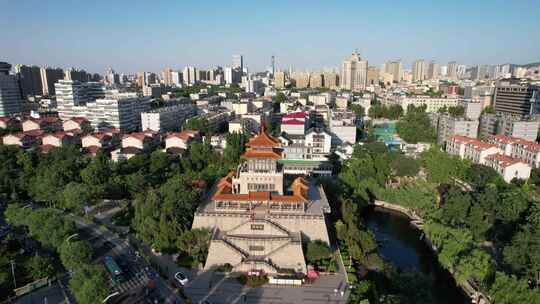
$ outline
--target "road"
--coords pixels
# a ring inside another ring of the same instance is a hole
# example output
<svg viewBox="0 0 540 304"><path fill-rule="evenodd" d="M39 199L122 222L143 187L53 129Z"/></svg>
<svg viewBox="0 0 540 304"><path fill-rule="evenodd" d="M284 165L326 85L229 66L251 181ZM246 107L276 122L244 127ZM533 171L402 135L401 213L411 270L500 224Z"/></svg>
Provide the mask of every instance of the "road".
<svg viewBox="0 0 540 304"><path fill-rule="evenodd" d="M67 216L74 221L78 228L90 231L94 235L98 237L105 242L109 242L113 245L111 249L115 256L122 257L122 260L128 260L128 271L130 276L136 278L133 280L129 280L125 283L118 286L115 291L125 292L130 289L134 289L142 286L145 281L145 277L149 277L153 278L157 290L162 297L166 299L166 303L182 303L182 301L175 292L159 274L155 271L141 258L137 255L135 249L124 239L119 237L107 229L92 222L88 222L77 216L70 214Z"/></svg>

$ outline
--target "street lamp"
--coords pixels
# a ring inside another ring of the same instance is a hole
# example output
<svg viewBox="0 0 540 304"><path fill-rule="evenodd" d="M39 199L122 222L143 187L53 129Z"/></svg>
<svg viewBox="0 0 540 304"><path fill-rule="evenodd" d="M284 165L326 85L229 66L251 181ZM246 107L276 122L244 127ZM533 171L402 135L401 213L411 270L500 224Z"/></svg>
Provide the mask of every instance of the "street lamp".
<svg viewBox="0 0 540 304"><path fill-rule="evenodd" d="M107 296L102 302L102 303L106 303L109 299L119 294L119 292L117 291Z"/></svg>
<svg viewBox="0 0 540 304"><path fill-rule="evenodd" d="M78 233L75 233L67 237L65 241L67 242L72 238L78 236Z"/></svg>

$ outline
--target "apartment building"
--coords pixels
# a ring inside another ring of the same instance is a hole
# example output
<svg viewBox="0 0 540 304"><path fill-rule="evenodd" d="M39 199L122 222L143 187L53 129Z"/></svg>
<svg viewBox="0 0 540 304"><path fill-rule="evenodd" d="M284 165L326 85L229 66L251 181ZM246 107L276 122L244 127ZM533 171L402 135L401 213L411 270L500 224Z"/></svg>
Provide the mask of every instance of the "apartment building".
<svg viewBox="0 0 540 304"><path fill-rule="evenodd" d="M84 150L93 155L95 155L100 151L109 151L113 146L113 137L110 135L103 132L97 132L82 136L81 143Z"/></svg>
<svg viewBox="0 0 540 304"><path fill-rule="evenodd" d="M346 142L348 142L352 144L356 143L357 126L356 125L356 116L353 112L347 111L331 111L329 118L329 130L332 136L332 145L340 145Z"/></svg>
<svg viewBox="0 0 540 304"><path fill-rule="evenodd" d="M528 141L523 139L502 135L496 135L488 138L488 142L496 145L502 150L504 155L510 156L513 158L519 159L534 168L538 168L540 165L540 144L532 141Z"/></svg>
<svg viewBox="0 0 540 304"><path fill-rule="evenodd" d="M436 125L437 127L437 142L441 145L445 143L448 138L454 135L459 135L468 137L472 138L476 138L478 133L478 127L479 123L478 120L469 120L464 118L458 117L453 117L447 114L440 114L436 115L432 115L433 119L438 120Z"/></svg>
<svg viewBox="0 0 540 304"><path fill-rule="evenodd" d="M396 96L388 100L390 104L397 104L401 105L405 114L410 104L416 107L426 106L426 113L433 113L437 112L442 108L454 107L459 105L461 101L458 97L442 97L416 96Z"/></svg>
<svg viewBox="0 0 540 304"><path fill-rule="evenodd" d="M75 117L84 117L86 114L86 104L92 102L99 98L104 98L106 93L105 88L101 83L91 82L81 82L74 80L59 80L55 85L57 109L60 119L65 120Z"/></svg>
<svg viewBox="0 0 540 304"><path fill-rule="evenodd" d="M61 131L53 133L42 135L42 144L40 148L41 153L49 153L52 149L61 147L67 145L80 143L79 138L80 137Z"/></svg>
<svg viewBox="0 0 540 304"><path fill-rule="evenodd" d="M0 117L11 116L9 115L19 114L22 110L22 106L23 102L19 87L19 83L15 75L10 75L9 72L11 69L11 65L5 62L0 62Z"/></svg>
<svg viewBox="0 0 540 304"><path fill-rule="evenodd" d="M179 104L155 109L150 111L141 113L141 130L150 130L158 132L164 132L176 130L179 130L184 122L188 119L195 116L197 111L195 106L191 104Z"/></svg>
<svg viewBox="0 0 540 304"><path fill-rule="evenodd" d="M181 132L176 132L168 133L165 139L165 152L175 155L183 154L189 147L192 142L196 140L200 140L201 137L199 131L189 130L185 130Z"/></svg>
<svg viewBox="0 0 540 304"><path fill-rule="evenodd" d="M89 120L84 117L73 117L73 118L66 120L62 122L62 127L65 132L81 132L85 130L89 130L91 129L91 125Z"/></svg>
<svg viewBox="0 0 540 304"><path fill-rule="evenodd" d="M159 136L156 132L146 131L144 132L136 132L124 135L121 142L121 148L111 152L111 159L114 161L127 160L136 155L153 150L153 149L159 145Z"/></svg>
<svg viewBox="0 0 540 304"><path fill-rule="evenodd" d="M522 118L521 116L498 113L499 114L482 114L480 118L479 135L482 138L487 138L494 135L502 135L520 138L530 141L535 141L537 137L540 126L540 121L532 119Z"/></svg>
<svg viewBox="0 0 540 304"><path fill-rule="evenodd" d="M507 155L507 152L512 150L512 147L507 147L505 143L500 139L494 140L490 143L482 142L476 139L457 135L451 137L448 141L446 147L447 153L458 156L463 159L467 159L477 164L481 164L492 168L500 174L506 182L510 182L513 178L526 179L530 177L531 167L526 162L521 159Z"/></svg>
<svg viewBox="0 0 540 304"><path fill-rule="evenodd" d="M284 132L290 135L304 135L306 130L308 121L307 117L307 113L303 112L297 112L288 114L282 116L281 123L281 132Z"/></svg>
<svg viewBox="0 0 540 304"><path fill-rule="evenodd" d="M531 167L519 160L506 155L498 154L494 154L486 157L485 165L492 168L500 174L507 183L510 183L514 178L521 179L529 179L531 171Z"/></svg>
<svg viewBox="0 0 540 304"><path fill-rule="evenodd" d="M21 132L13 133L3 136L2 141L3 145L10 145L19 147L25 149L29 149L37 146L41 144L41 134L34 134L34 132L27 133Z"/></svg>
<svg viewBox="0 0 540 304"><path fill-rule="evenodd" d="M111 128L115 128L123 132L129 132L137 130L141 127L141 113L149 111L151 107L151 101L149 97L141 97L134 93L122 93L110 92L106 97L87 104L86 109L86 117L91 123L93 128L100 130Z"/></svg>
<svg viewBox="0 0 540 304"><path fill-rule="evenodd" d="M535 114L540 112L540 86L525 84L514 83L509 81L501 81L496 84L494 99L494 108L496 112L521 116L526 116Z"/></svg>

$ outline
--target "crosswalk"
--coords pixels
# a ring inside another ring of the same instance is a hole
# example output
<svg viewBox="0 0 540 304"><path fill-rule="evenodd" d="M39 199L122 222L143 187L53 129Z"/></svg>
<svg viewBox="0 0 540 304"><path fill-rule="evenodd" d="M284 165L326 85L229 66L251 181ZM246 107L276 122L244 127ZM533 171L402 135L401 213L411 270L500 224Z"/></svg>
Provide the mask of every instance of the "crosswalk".
<svg viewBox="0 0 540 304"><path fill-rule="evenodd" d="M146 272L144 267L140 263L134 262L129 261L130 258L125 256L117 256L115 258L120 264L124 274L125 281L112 287L113 292L117 292L122 293L142 287L148 284L149 278Z"/></svg>

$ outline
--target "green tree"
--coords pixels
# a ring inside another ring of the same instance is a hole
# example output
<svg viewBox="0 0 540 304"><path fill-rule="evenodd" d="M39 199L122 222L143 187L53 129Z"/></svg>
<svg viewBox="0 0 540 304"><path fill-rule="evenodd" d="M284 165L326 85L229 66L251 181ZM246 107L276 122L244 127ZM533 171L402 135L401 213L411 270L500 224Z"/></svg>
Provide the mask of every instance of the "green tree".
<svg viewBox="0 0 540 304"><path fill-rule="evenodd" d="M482 111L482 114L495 114L495 110L494 110L493 106L489 106L485 107Z"/></svg>
<svg viewBox="0 0 540 304"><path fill-rule="evenodd" d="M199 131L204 134L209 134L214 132L217 131L210 128L209 129L209 124L207 119L204 117L197 117L189 119L183 124L182 129L185 130L195 130Z"/></svg>
<svg viewBox="0 0 540 304"><path fill-rule="evenodd" d="M238 164L240 160L241 155L245 152L245 146L248 141L247 135L240 133L234 133L229 133L226 138L227 144L224 150L223 154L223 158L224 162L229 169L234 169Z"/></svg>
<svg viewBox="0 0 540 304"><path fill-rule="evenodd" d="M177 240L177 248L182 252L200 262L204 262L208 253L208 249L210 240L210 231L206 229L192 229L184 232Z"/></svg>
<svg viewBox="0 0 540 304"><path fill-rule="evenodd" d="M33 280L37 280L54 275L54 270L53 263L51 259L47 257L38 255L33 255L28 261L26 266L29 271L29 273Z"/></svg>
<svg viewBox="0 0 540 304"><path fill-rule="evenodd" d="M320 240L314 240L316 241L311 241L307 243L306 250L306 259L308 263L314 265L318 265L321 260L328 259L331 255L331 251L327 243Z"/></svg>
<svg viewBox="0 0 540 304"><path fill-rule="evenodd" d="M82 181L90 190L94 199L103 197L107 185L111 176L111 167L109 161L104 153L98 151L98 154L94 157L92 159L85 168L80 171Z"/></svg>
<svg viewBox="0 0 540 304"><path fill-rule="evenodd" d="M436 138L436 132L432 125L429 117L425 111L425 107L419 107L417 108L412 105L410 105L407 110L406 115L401 118L398 122L396 126L400 137L408 143L415 144L419 142L435 142Z"/></svg>
<svg viewBox="0 0 540 304"><path fill-rule="evenodd" d="M354 105L351 105L351 110L355 113L356 117L360 118L364 117L366 113L365 112L365 108L360 105L356 104L352 104Z"/></svg>
<svg viewBox="0 0 540 304"><path fill-rule="evenodd" d="M155 190L151 190L146 193L142 193L136 196L134 203L134 228L136 231L139 238L147 245L154 247L156 238L159 233L160 206L161 200L157 191Z"/></svg>
<svg viewBox="0 0 540 304"><path fill-rule="evenodd" d="M525 277L536 283L537 286L540 286L540 255L538 254L540 251L540 230L529 225L517 233L512 239L510 244L505 247L503 252L505 263L509 265L512 271L520 276Z"/></svg>
<svg viewBox="0 0 540 304"><path fill-rule="evenodd" d="M397 154L391 164L394 175L399 176L415 176L419 173L420 169L420 162L415 159L407 157L401 154Z"/></svg>
<svg viewBox="0 0 540 304"><path fill-rule="evenodd" d="M509 276L497 271L495 276L495 280L490 289L489 292L492 298L492 302L495 304L505 304L528 303L533 303L537 304L540 303L540 295L535 291L529 289L527 282L523 280L519 280L514 276Z"/></svg>
<svg viewBox="0 0 540 304"><path fill-rule="evenodd" d="M468 164L462 161L458 158L441 151L437 147L433 147L422 155L422 163L427 172L428 181L439 184L440 183L453 183L453 178L462 178L465 174L466 169L468 168Z"/></svg>
<svg viewBox="0 0 540 304"><path fill-rule="evenodd" d="M101 303L106 298L109 293L109 288L107 278L104 270L102 266L95 266L85 265L77 270L73 275L69 283L69 286L79 304L90 304Z"/></svg>
<svg viewBox="0 0 540 304"><path fill-rule="evenodd" d="M62 263L67 269L76 271L81 267L90 263L92 255L92 250L90 246L86 241L65 240L59 249L59 253Z"/></svg>
<svg viewBox="0 0 540 304"><path fill-rule="evenodd" d="M451 116L456 117L463 117L465 113L465 108L462 106L453 106L448 108L448 112Z"/></svg>
<svg viewBox="0 0 540 304"><path fill-rule="evenodd" d="M90 190L89 190L88 186L81 183L73 182L67 184L62 193L62 207L75 211L81 211L85 206L90 204L91 196Z"/></svg>

